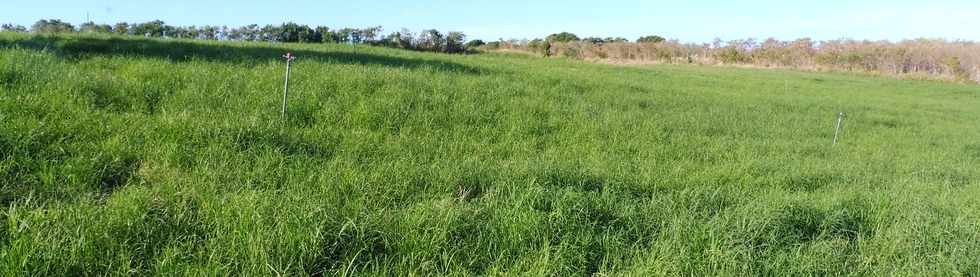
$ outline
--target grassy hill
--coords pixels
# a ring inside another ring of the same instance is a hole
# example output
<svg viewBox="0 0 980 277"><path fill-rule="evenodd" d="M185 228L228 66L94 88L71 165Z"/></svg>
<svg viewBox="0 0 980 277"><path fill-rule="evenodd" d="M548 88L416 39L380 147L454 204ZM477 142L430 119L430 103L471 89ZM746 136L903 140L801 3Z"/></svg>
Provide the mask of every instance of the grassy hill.
<svg viewBox="0 0 980 277"><path fill-rule="evenodd" d="M624 67L510 54L454 56L358 46L204 42L87 36L38 36L4 34L0 36L0 275L242 274L247 275L479 274L576 275L802 275L978 275L980 267L980 86L787 71L683 66ZM279 119L284 62L279 57L288 51L296 53L287 122ZM831 146L838 112L847 113L841 144Z"/></svg>

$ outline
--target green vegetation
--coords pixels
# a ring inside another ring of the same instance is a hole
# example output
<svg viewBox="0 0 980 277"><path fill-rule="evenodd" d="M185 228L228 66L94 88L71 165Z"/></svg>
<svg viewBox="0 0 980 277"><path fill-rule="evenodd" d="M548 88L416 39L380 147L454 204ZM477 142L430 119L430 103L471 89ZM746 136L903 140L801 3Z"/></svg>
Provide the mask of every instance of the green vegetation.
<svg viewBox="0 0 980 277"><path fill-rule="evenodd" d="M578 41L580 40L578 36L574 34L567 32L560 32L562 33L553 34L548 36L545 40L549 42L569 42Z"/></svg>
<svg viewBox="0 0 980 277"><path fill-rule="evenodd" d="M480 48L486 50L505 50L530 52L547 56L644 64L750 65L756 67L791 69L811 71L829 71L867 73L903 78L926 79L980 83L980 43L969 41L949 41L941 39L918 39L893 42L843 39L822 41L816 41L806 38L789 41L782 41L771 38L761 41L750 38L725 42L717 39L712 43L687 43L655 36L640 37L636 43L631 43L622 38L588 38L566 42L552 42L541 48L540 40L524 41L514 40L497 42Z"/></svg>
<svg viewBox="0 0 980 277"><path fill-rule="evenodd" d="M660 36L654 35L650 35L652 36L645 36L638 39L637 40L638 43L659 43L664 42L667 40L666 39Z"/></svg>
<svg viewBox="0 0 980 277"><path fill-rule="evenodd" d="M112 26L105 24L98 24L90 21L84 23L77 28L69 23L56 19L41 19L31 26L30 32L36 34L74 33L127 35L142 37L232 41L258 41L292 43L329 43L364 44L420 51L459 54L472 53L485 43L479 40L467 42L464 32L451 31L444 34L434 29L427 29L415 34L405 29L385 35L381 26L362 28L345 28L334 30L325 26L311 27L307 25L288 22L277 25L260 26L256 24L230 28L226 26L171 26L160 20L130 24L126 22L119 22ZM0 32L27 32L28 28L13 24L0 24Z"/></svg>
<svg viewBox="0 0 980 277"><path fill-rule="evenodd" d="M0 49L0 275L23 275L238 274L254 276L379 274L676 275L980 275L980 88L968 85L848 75L674 65L623 67L515 54L445 55L356 45L232 43L91 36L41 36L1 34ZM296 54L288 122L278 120L284 64L279 57L288 50ZM848 113L842 144L831 146L837 112Z"/></svg>

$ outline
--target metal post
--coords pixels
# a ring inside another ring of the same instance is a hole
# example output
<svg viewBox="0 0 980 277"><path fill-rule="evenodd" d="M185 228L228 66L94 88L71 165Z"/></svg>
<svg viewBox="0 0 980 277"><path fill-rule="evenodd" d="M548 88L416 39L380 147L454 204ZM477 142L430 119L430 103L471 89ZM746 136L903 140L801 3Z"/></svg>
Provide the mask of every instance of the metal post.
<svg viewBox="0 0 980 277"><path fill-rule="evenodd" d="M291 62L297 58L290 53L288 53L283 56L287 62L287 66L285 79L282 111L281 117L285 122L287 110L289 83L289 78L291 70Z"/></svg>
<svg viewBox="0 0 980 277"><path fill-rule="evenodd" d="M833 142L833 145L837 145L839 140L839 138L843 131L842 129L843 125L842 126L845 115L842 111L838 116L838 120L836 125L836 129Z"/></svg>

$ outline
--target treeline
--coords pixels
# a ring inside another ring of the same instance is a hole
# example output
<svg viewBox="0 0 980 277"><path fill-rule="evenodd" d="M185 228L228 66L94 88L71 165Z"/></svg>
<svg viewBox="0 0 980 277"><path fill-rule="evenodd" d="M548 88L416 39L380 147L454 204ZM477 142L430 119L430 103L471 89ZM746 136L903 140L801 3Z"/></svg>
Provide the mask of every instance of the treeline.
<svg viewBox="0 0 980 277"><path fill-rule="evenodd" d="M560 57L628 63L709 64L726 64L820 70L854 71L890 75L935 78L950 80L980 82L980 44L968 41L950 41L938 39L921 39L896 42L841 39L842 40L815 41L807 38L790 41L745 39L725 42L716 39L713 43L682 43L676 40L667 40L658 36L643 37L634 42L616 39L579 38L573 34L559 32L544 39L499 41L487 43L483 48L487 50L506 49L531 52L550 57Z"/></svg>
<svg viewBox="0 0 980 277"><path fill-rule="evenodd" d="M101 33L149 37L209 40L254 41L297 43L333 43L366 44L422 51L453 53L465 53L485 44L479 40L467 41L464 33L455 31L443 33L434 29L430 29L415 33L405 29L385 34L380 26L364 28L348 28L334 29L324 26L311 27L307 25L292 23L260 26L256 24L231 28L224 26L170 26L159 20L141 23L129 23L123 22L112 25L89 22L77 26L56 19L38 21L29 28L11 24L0 25L0 30L5 31L41 33Z"/></svg>
<svg viewBox="0 0 980 277"><path fill-rule="evenodd" d="M324 26L313 27L294 23L260 26L255 24L233 28L222 26L170 26L159 20L133 24L123 22L111 25L88 22L76 27L69 23L54 19L38 21L29 28L10 24L0 25L2 31L45 33L84 32L154 37L213 40L258 41L304 43L332 43L365 44L421 51L452 53L466 53L478 50L493 50L504 49L530 52L549 57L561 57L629 63L655 63L726 64L820 70L856 71L901 76L934 77L951 80L980 82L980 44L974 42L931 39L906 40L898 42L843 39L839 40L815 41L807 38L790 41L749 39L729 41L716 40L712 43L685 43L656 36L644 36L633 41L620 37L581 37L565 32L550 35L543 39L525 40L502 40L488 43L478 40L467 41L464 32L443 32L432 29L414 33L405 29L385 34L381 27L332 29Z"/></svg>

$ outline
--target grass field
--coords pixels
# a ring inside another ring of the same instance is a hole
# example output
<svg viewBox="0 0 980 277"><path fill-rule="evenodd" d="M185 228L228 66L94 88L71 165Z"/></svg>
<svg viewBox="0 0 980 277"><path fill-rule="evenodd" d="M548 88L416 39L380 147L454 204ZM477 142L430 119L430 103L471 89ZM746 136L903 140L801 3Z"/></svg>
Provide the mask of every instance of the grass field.
<svg viewBox="0 0 980 277"><path fill-rule="evenodd" d="M0 275L327 275L717 275L980 275L980 86L773 70L685 66L617 66L507 54L452 56L359 46L204 42L87 36L39 36L0 33ZM287 123L279 119L284 68L281 54L296 53ZM831 146L838 112L847 113L841 144Z"/></svg>

